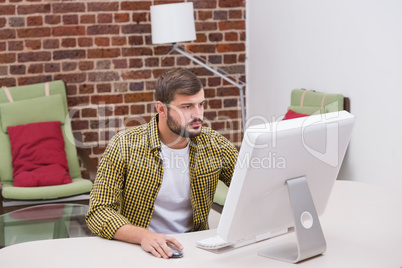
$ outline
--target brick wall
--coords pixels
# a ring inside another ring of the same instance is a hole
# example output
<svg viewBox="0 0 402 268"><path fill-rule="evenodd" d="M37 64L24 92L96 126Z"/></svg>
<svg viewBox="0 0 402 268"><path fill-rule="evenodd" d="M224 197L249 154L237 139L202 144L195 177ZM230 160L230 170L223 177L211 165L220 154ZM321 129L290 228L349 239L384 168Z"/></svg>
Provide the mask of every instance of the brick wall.
<svg viewBox="0 0 402 268"><path fill-rule="evenodd" d="M75 136L78 143L88 148L92 158L98 161L102 155L106 145L111 136L122 129L147 122L154 114L154 81L163 72L174 65L188 68L200 77L204 85L208 104L206 111L207 124L223 134L238 146L241 141L241 120L239 90L181 55L173 53L168 55L172 45L151 45L150 5L183 1L136 1L113 0L105 1L21 0L0 0L0 86L24 85L60 79L67 83L68 102ZM244 0L194 0L197 36L197 40L186 44L188 48L217 66L245 81L245 7Z"/></svg>

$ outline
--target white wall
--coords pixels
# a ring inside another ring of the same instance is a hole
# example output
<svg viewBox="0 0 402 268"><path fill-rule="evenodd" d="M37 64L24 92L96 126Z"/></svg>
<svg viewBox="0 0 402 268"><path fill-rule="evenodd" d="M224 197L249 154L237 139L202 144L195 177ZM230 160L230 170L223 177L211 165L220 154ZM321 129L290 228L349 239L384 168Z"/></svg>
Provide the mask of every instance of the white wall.
<svg viewBox="0 0 402 268"><path fill-rule="evenodd" d="M351 99L351 111L357 119L349 149L341 173L341 178L402 189L402 1L396 0L247 0L247 118L257 115L263 115L269 118L283 115L290 102L290 91L295 88L313 89L328 93L342 93Z"/></svg>

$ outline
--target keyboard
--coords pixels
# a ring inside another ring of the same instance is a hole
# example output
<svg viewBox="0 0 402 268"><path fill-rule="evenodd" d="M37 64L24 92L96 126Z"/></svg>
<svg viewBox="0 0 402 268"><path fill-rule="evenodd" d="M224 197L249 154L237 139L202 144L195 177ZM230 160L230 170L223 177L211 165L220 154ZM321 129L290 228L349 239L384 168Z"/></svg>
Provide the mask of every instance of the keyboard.
<svg viewBox="0 0 402 268"><path fill-rule="evenodd" d="M205 249L219 249L230 245L233 243L229 243L223 239L219 236L215 236L211 237L197 241L196 244L199 247Z"/></svg>

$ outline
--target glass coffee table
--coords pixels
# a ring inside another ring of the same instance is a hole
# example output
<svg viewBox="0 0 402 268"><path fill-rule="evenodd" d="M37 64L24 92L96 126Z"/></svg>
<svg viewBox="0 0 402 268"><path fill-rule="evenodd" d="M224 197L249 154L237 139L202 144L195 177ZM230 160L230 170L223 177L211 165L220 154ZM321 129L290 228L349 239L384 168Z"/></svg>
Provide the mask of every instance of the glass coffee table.
<svg viewBox="0 0 402 268"><path fill-rule="evenodd" d="M0 215L0 248L20 243L39 240L78 237L94 236L88 228L85 221L85 217L88 210L88 206L79 204L47 204L25 208Z"/></svg>

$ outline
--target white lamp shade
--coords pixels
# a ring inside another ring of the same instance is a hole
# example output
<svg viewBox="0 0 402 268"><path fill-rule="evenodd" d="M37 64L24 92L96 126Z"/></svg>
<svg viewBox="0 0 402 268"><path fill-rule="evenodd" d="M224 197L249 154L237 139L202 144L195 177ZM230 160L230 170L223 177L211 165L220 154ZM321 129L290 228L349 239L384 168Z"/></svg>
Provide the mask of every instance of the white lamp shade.
<svg viewBox="0 0 402 268"><path fill-rule="evenodd" d="M153 44L172 43L195 40L196 38L193 8L193 2L188 2L186 3L181 3L157 5L151 6L150 10L151 12L151 20L152 42Z"/></svg>

